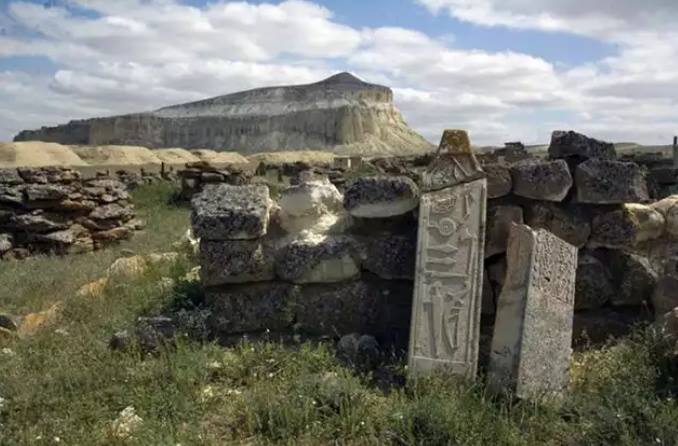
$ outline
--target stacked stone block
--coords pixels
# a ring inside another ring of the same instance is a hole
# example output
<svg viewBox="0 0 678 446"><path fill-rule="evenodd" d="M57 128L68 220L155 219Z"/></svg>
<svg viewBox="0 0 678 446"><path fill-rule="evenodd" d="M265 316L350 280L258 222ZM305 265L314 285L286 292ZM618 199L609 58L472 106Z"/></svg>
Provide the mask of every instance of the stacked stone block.
<svg viewBox="0 0 678 446"><path fill-rule="evenodd" d="M486 237L486 266L490 283L486 290L484 314L490 314L502 288L506 266L505 252L510 224L523 222L536 229L545 229L579 249L575 299L575 337L580 338L585 330L590 338L604 338L609 334L619 334L598 329L605 326L628 327L634 322L651 315L657 279L663 274L667 248L657 246L675 246L667 220L673 203L670 198L662 205L651 205L646 171L634 162L617 160L614 145L573 132L553 132L547 159L533 157L512 163L487 158L483 168L488 178L488 217Z"/></svg>
<svg viewBox="0 0 678 446"><path fill-rule="evenodd" d="M207 185L192 201L192 223L194 232L200 239L201 280L205 288L207 301L212 311L211 326L221 336L270 331L339 337L349 333L372 334L387 342L406 343L411 305L416 239L416 209L418 205L418 187L407 177L373 177L368 179L362 178L350 184L344 197L328 180L306 182L283 191L278 204L272 201L267 187L262 185L237 186L222 184Z"/></svg>
<svg viewBox="0 0 678 446"><path fill-rule="evenodd" d="M88 252L102 247L106 244L130 237L137 224L134 220L135 213L125 186L121 181L104 178L83 180L78 172L64 168L21 168L17 169L0 169L0 257L5 258L9 257L22 258L34 253L49 253L64 254Z"/></svg>

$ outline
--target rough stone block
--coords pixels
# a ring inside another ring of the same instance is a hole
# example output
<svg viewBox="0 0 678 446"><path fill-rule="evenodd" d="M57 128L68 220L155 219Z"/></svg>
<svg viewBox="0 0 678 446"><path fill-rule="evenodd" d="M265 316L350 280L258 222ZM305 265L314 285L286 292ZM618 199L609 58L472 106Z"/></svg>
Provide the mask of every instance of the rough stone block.
<svg viewBox="0 0 678 446"><path fill-rule="evenodd" d="M513 184L513 193L516 195L537 200L560 202L566 197L573 183L572 177L567 164L564 160L547 161L537 160L524 160L511 166L511 173Z"/></svg>
<svg viewBox="0 0 678 446"><path fill-rule="evenodd" d="M514 225L511 231L507 253L508 270L505 284L497 302L497 311L490 356L488 380L490 388L496 391L508 391L520 398L535 398L545 394L561 392L568 382L568 372L571 355L572 328L577 252L576 248L544 230L533 231L528 226Z"/></svg>
<svg viewBox="0 0 678 446"><path fill-rule="evenodd" d="M383 176L374 176L372 177L361 177L352 182L348 187L344 196L344 207L353 217L374 218L382 218L405 214L417 207L419 194L417 186L410 178L402 176L395 177Z"/></svg>
<svg viewBox="0 0 678 446"><path fill-rule="evenodd" d="M205 186L203 192L193 198L191 220L194 232L198 237L210 240L239 240L260 238L266 234L269 218L269 211L271 204L268 188L262 185L242 186L234 186L223 184L212 184Z"/></svg>
<svg viewBox="0 0 678 446"><path fill-rule="evenodd" d="M664 216L666 224L665 230L667 235L668 235L675 240L678 239L678 195L672 195L651 205L651 208L659 212Z"/></svg>
<svg viewBox="0 0 678 446"><path fill-rule="evenodd" d="M523 224L523 211L521 207L517 206L506 206L500 205L489 207L487 214L487 218L485 242L485 258L505 252L509 235L510 229L513 223Z"/></svg>
<svg viewBox="0 0 678 446"><path fill-rule="evenodd" d="M592 158L613 160L616 159L616 152L614 144L594 139L573 131L553 131L551 141L548 151L550 158L554 159L561 158L583 160Z"/></svg>
<svg viewBox="0 0 678 446"><path fill-rule="evenodd" d="M634 247L640 243L656 239L663 235L665 224L664 217L658 212L647 206L639 204L624 204L621 209L596 216L593 220L591 236L588 245L592 248L603 247L617 249Z"/></svg>
<svg viewBox="0 0 678 446"><path fill-rule="evenodd" d="M414 280L416 249L416 237L404 235L393 235L389 234L367 238L363 244L365 248L361 256L363 269L371 272L384 279L405 279Z"/></svg>
<svg viewBox="0 0 678 446"><path fill-rule="evenodd" d="M262 283L216 288L208 288L205 292L205 300L212 313L207 324L216 332L222 334L230 334L263 331L268 330L279 331L291 328L295 318L293 309L297 291L296 286L279 282L262 282Z"/></svg>
<svg viewBox="0 0 678 446"><path fill-rule="evenodd" d="M354 279L360 274L360 267L358 247L354 239L343 236L328 236L308 233L306 237L294 240L280 248L275 254L275 269L278 276L284 280L296 283L328 283Z"/></svg>
<svg viewBox="0 0 678 446"><path fill-rule="evenodd" d="M615 292L611 279L611 274L607 267L596 257L587 253L588 254L579 255L576 274L575 295L575 310L595 309L601 307L605 304L614 296Z"/></svg>
<svg viewBox="0 0 678 446"><path fill-rule="evenodd" d="M610 268L612 275L612 282L616 285L616 289L610 299L612 306L640 306L652 302L652 295L657 284L658 276L647 258L635 254L615 250L607 252L607 262Z"/></svg>
<svg viewBox="0 0 678 446"><path fill-rule="evenodd" d="M0 184L12 186L12 185L16 185L24 183L23 179L21 177L18 173L17 169L13 168L0 168Z"/></svg>
<svg viewBox="0 0 678 446"><path fill-rule="evenodd" d="M343 207L343 196L334 185L325 177L324 179L302 183L283 190L278 201L279 208L278 219L280 225L287 233L298 233L302 231L309 231L317 233L334 233L341 232L349 226L349 218Z"/></svg>
<svg viewBox="0 0 678 446"><path fill-rule="evenodd" d="M592 159L577 166L575 173L575 180L577 191L577 201L582 203L609 204L637 202L646 202L649 198L646 180L639 166L634 163Z"/></svg>
<svg viewBox="0 0 678 446"><path fill-rule="evenodd" d="M510 169L506 166L496 163L484 165L482 168L486 175L487 180L488 196L489 199L499 198L509 194L512 189L512 179Z"/></svg>
<svg viewBox="0 0 678 446"><path fill-rule="evenodd" d="M425 374L444 367L456 374L472 378L476 375L479 345L479 334L483 281L484 232L486 207L486 183L484 178L437 191L424 194L420 203L415 284L409 351L409 372L413 375Z"/></svg>
<svg viewBox="0 0 678 446"><path fill-rule="evenodd" d="M200 250L201 280L204 286L212 286L235 283L256 282L273 280L275 276L274 269L274 249L262 240L249 240L215 241L202 239L200 243Z"/></svg>
<svg viewBox="0 0 678 446"><path fill-rule="evenodd" d="M545 229L569 243L579 248L585 246L589 239L591 231L591 224L589 218L579 208L572 206L565 207L553 203L541 202L537 202L526 207L525 218L528 225L535 229Z"/></svg>

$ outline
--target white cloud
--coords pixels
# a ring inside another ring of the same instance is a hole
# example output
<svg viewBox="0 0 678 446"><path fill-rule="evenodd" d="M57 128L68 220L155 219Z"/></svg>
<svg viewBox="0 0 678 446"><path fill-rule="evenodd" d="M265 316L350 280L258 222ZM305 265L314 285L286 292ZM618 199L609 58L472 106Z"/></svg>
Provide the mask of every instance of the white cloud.
<svg viewBox="0 0 678 446"><path fill-rule="evenodd" d="M290 0L279 3L211 2L201 8L183 5L174 0L66 0L70 7L91 10L95 17L75 14L65 6L48 8L19 0L10 0L7 17L0 17L0 26L9 31L0 36L0 56L47 56L58 68L52 76L33 75L15 70L0 73L0 139L9 138L21 129L64 122L70 119L154 109L158 107L260 86L312 82L338 71L349 70L367 80L391 86L407 121L435 143L444 127L467 127L476 143L499 143L505 140L544 141L554 128L574 127L607 138L660 142L671 133L678 100L678 69L677 38L666 34L669 13L678 11L673 1L648 1L643 7L630 0L606 0L595 2L545 0L536 8L530 0L418 0L430 9L482 25L565 31L612 41L621 47L619 54L601 61L564 70L543 59L522 53L457 49L451 36L436 40L421 32L393 27L356 29L335 21L331 10L308 1Z"/></svg>

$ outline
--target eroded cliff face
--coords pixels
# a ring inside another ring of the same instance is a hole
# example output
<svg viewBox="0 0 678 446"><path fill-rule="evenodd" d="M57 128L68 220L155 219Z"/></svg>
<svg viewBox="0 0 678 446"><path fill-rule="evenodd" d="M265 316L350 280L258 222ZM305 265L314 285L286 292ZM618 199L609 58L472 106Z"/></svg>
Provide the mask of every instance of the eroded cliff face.
<svg viewBox="0 0 678 446"><path fill-rule="evenodd" d="M301 149L327 149L338 153L372 155L421 153L433 149L431 144L407 126L402 116L393 104L393 94L389 88L366 83L347 73L342 73L314 84L257 89L175 106L165 107L152 112L74 121L64 125L21 132L14 140L38 140L68 144L102 145L106 144L141 145L156 148L168 147L207 148L222 150L234 150L244 153Z"/></svg>

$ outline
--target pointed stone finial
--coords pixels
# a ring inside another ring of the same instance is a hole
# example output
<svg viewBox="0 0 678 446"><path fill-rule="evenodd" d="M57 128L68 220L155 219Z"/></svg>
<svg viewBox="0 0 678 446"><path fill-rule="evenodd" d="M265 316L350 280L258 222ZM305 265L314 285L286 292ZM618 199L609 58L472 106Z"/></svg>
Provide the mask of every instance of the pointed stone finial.
<svg viewBox="0 0 678 446"><path fill-rule="evenodd" d="M444 131L436 155L425 171L422 178L422 187L424 191L431 191L438 190L484 177L484 173L472 150L467 132L463 130L448 130Z"/></svg>

